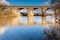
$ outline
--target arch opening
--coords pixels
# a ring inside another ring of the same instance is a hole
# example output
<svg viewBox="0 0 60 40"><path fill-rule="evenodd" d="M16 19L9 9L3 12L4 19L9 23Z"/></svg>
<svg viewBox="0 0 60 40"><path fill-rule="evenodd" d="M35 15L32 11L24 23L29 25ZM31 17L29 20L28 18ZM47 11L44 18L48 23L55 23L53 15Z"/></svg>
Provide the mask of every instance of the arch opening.
<svg viewBox="0 0 60 40"><path fill-rule="evenodd" d="M3 8L2 11L4 15L7 15L8 13L8 8Z"/></svg>
<svg viewBox="0 0 60 40"><path fill-rule="evenodd" d="M46 14L55 14L55 12L53 8L49 8L46 10Z"/></svg>
<svg viewBox="0 0 60 40"><path fill-rule="evenodd" d="M39 8L34 8L34 23L37 24L41 24L42 22L42 10Z"/></svg>
<svg viewBox="0 0 60 40"><path fill-rule="evenodd" d="M18 8L18 10L20 13L20 23L23 24L27 24L27 9L25 8Z"/></svg>
<svg viewBox="0 0 60 40"><path fill-rule="evenodd" d="M38 8L34 8L34 16L38 16L42 15L42 10Z"/></svg>

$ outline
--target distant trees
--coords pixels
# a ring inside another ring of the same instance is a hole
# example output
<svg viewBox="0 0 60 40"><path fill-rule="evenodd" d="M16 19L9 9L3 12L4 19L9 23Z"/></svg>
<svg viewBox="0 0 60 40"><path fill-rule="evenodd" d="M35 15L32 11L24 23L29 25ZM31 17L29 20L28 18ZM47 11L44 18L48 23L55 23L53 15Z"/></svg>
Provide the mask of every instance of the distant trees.
<svg viewBox="0 0 60 40"><path fill-rule="evenodd" d="M60 3L60 0L46 0L48 1L44 3L44 6L54 6L58 5L59 7Z"/></svg>
<svg viewBox="0 0 60 40"><path fill-rule="evenodd" d="M51 0L51 5L59 6L60 4L60 0Z"/></svg>

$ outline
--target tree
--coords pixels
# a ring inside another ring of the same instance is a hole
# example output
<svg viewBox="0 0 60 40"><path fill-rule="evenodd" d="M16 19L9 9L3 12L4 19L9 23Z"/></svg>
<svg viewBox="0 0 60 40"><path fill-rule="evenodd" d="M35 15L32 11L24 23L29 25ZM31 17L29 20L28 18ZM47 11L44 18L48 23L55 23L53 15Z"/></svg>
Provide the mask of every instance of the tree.
<svg viewBox="0 0 60 40"><path fill-rule="evenodd" d="M51 0L51 5L59 6L60 4L60 0Z"/></svg>

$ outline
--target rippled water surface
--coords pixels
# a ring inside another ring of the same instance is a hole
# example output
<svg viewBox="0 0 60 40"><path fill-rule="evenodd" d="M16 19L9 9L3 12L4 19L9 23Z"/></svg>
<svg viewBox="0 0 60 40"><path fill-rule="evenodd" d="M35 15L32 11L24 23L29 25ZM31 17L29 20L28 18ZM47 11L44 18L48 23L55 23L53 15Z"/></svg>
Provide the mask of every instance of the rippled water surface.
<svg viewBox="0 0 60 40"><path fill-rule="evenodd" d="M24 23L23 24L27 23L27 17L20 17L22 18L18 17L16 18L0 18L0 32L3 32L3 34L0 34L0 40L43 40L47 37L44 33L43 35L43 31L45 27L46 26L35 25L31 25L33 26L29 25L31 26L23 25L24 26L20 25L20 24ZM40 18L42 17L39 17L38 18L39 20L38 20L34 20L38 23L39 21L40 20L41 21L41 19ZM37 18L36 16L35 19L37 19ZM13 26L12 27L12 25L13 25Z"/></svg>
<svg viewBox="0 0 60 40"><path fill-rule="evenodd" d="M9 27L6 29L4 34L0 36L0 40L44 40L45 37L47 37L44 33L43 35L43 31L44 27L42 26L20 26L16 27L18 26L12 27L13 26Z"/></svg>

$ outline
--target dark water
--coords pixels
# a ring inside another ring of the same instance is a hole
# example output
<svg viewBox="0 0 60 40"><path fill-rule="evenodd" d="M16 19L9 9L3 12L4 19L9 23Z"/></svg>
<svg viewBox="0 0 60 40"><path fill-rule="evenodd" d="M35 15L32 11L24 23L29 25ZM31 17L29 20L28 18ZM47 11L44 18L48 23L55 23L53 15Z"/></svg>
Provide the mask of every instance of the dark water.
<svg viewBox="0 0 60 40"><path fill-rule="evenodd" d="M3 35L0 36L0 40L44 40L44 38L48 37L44 34L43 33L43 29L46 27L42 26L20 26L16 27L18 26L12 27L10 25Z"/></svg>

